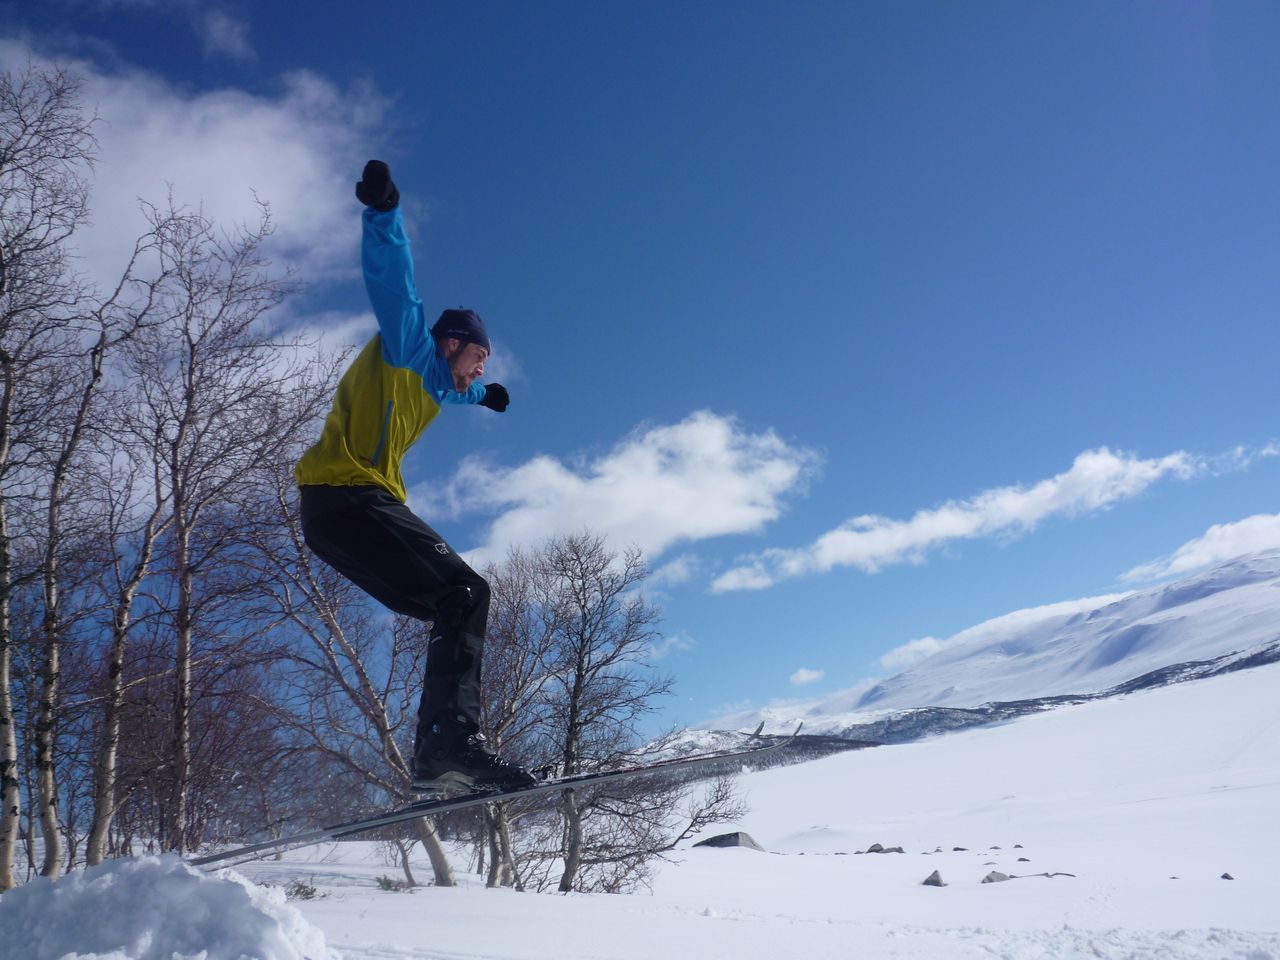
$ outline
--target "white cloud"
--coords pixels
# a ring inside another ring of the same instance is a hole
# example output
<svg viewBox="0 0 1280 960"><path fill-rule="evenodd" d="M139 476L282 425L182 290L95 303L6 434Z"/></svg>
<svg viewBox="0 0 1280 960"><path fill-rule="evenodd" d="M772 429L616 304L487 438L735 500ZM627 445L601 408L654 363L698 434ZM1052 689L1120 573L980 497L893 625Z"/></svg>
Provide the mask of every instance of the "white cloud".
<svg viewBox="0 0 1280 960"><path fill-rule="evenodd" d="M1196 570L1243 555L1280 548L1280 514L1259 514L1231 523L1214 525L1203 535L1184 544L1170 555L1134 568L1124 574L1122 579L1130 581L1143 581L1159 579Z"/></svg>
<svg viewBox="0 0 1280 960"><path fill-rule="evenodd" d="M136 15L151 15L163 17L166 27L172 29L179 26L185 20L203 42L206 57L221 55L242 62L256 60L256 54L248 40L249 22L233 16L224 9L213 6L201 0L77 0L76 4L63 2L62 6L91 6L108 15L122 9Z"/></svg>
<svg viewBox="0 0 1280 960"><path fill-rule="evenodd" d="M495 468L474 457L462 462L449 487L450 504L458 511L480 510L497 512L483 546L468 556L472 562L482 563L503 556L509 546L530 546L550 536L590 529L606 536L616 549L636 545L650 560L678 543L759 530L783 512L785 496L795 494L817 465L814 453L788 444L771 431L750 434L730 418L701 410L678 423L636 430L602 457L571 465L545 454L513 468Z"/></svg>
<svg viewBox="0 0 1280 960"><path fill-rule="evenodd" d="M821 681L825 675L824 671L811 669L802 667L796 670L789 678L792 685L799 686L807 685Z"/></svg>
<svg viewBox="0 0 1280 960"><path fill-rule="evenodd" d="M739 726L750 725L753 717L753 701L748 698L717 705L711 712L711 716L715 718L707 723L707 729L732 729Z"/></svg>
<svg viewBox="0 0 1280 960"><path fill-rule="evenodd" d="M805 548L771 549L747 558L743 564L718 577L711 587L716 592L765 588L787 579L849 566L874 574L887 565L924 562L929 553L955 540L1017 535L1030 531L1049 517L1087 514L1136 496L1164 477L1188 478L1208 468L1204 460L1180 451L1157 459L1142 459L1104 448L1080 453L1069 470L1033 485L993 488L965 501L950 501L938 507L919 511L907 521L878 516L859 516L826 533Z"/></svg>
<svg viewBox="0 0 1280 960"><path fill-rule="evenodd" d="M753 590L764 589L771 586L776 582L774 577L767 572L763 565L750 565L732 569L722 574L714 580L711 588L713 592L729 592L741 590Z"/></svg>
<svg viewBox="0 0 1280 960"><path fill-rule="evenodd" d="M674 558L652 572L646 581L647 586L673 586L689 582L697 573L701 565L697 557L690 554L684 554Z"/></svg>
<svg viewBox="0 0 1280 960"><path fill-rule="evenodd" d="M697 648L696 641L681 632L664 636L650 648L650 659L654 661L660 661L673 654L692 651Z"/></svg>
<svg viewBox="0 0 1280 960"><path fill-rule="evenodd" d="M353 315L336 312L308 313L304 317L290 313L287 302L284 308L271 317L271 329L282 341L290 344L291 348L275 351L276 373L281 376L288 370L317 362L326 363L342 358L344 366L378 329L371 312Z"/></svg>
<svg viewBox="0 0 1280 960"><path fill-rule="evenodd" d="M371 311L353 315L336 312L319 313L311 313L290 322L288 326L289 332L307 340L314 341L317 351L326 354L339 353L363 346L377 330L377 323Z"/></svg>
<svg viewBox="0 0 1280 960"><path fill-rule="evenodd" d="M99 160L91 177L93 223L75 237L84 272L99 283L111 283L123 267L133 239L145 230L139 199L162 205L171 192L176 203L199 210L223 227L257 220L255 195L270 204L275 229L269 248L278 263L294 267L302 281L328 280L337 275L358 276L359 211L351 187L379 130L384 101L369 89L343 90L316 74L300 71L283 76L279 95L264 96L233 89L197 92L176 88L142 69L111 69L80 59L65 64L85 79L84 98L88 111L98 110ZM39 52L13 40L0 40L0 62L50 64Z"/></svg>
<svg viewBox="0 0 1280 960"><path fill-rule="evenodd" d="M206 56L223 55L237 61L246 62L256 59L256 54L248 40L248 23L235 18L224 11L214 9L205 12L198 24L204 43Z"/></svg>
<svg viewBox="0 0 1280 960"><path fill-rule="evenodd" d="M1219 474L1243 471L1248 469L1259 460L1280 456L1280 442L1272 441L1265 446L1256 448L1240 445L1212 459L1211 466L1214 473Z"/></svg>
<svg viewBox="0 0 1280 960"><path fill-rule="evenodd" d="M887 670L902 670L924 660L945 648L946 642L940 639L932 637L925 637L910 641L882 655L878 661L881 667Z"/></svg>

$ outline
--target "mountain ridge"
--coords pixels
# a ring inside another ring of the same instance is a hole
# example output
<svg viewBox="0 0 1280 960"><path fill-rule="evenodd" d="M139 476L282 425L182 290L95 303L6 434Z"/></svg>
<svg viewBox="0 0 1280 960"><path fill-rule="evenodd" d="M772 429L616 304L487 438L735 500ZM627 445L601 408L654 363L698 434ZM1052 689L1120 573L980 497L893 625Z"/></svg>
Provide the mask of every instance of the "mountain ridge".
<svg viewBox="0 0 1280 960"><path fill-rule="evenodd" d="M781 704L730 716L720 722L730 729L751 728L763 720L771 730L804 721L806 732L854 740L899 743L974 725L996 722L1066 704L1121 695L1138 690L1209 677L1280 660L1280 550L1238 557L1200 573L1147 589L1013 612L967 629L942 642L942 649L915 665L864 690L843 691L815 701Z"/></svg>

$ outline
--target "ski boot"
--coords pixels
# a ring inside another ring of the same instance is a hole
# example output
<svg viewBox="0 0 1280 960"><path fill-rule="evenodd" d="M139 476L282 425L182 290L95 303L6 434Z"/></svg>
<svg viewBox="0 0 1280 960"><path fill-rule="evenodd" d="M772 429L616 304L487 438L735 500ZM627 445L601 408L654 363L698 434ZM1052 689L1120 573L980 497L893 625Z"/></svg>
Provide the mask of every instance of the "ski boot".
<svg viewBox="0 0 1280 960"><path fill-rule="evenodd" d="M497 755L477 728L462 718L455 720L437 718L433 720L418 749L414 765L413 789L420 792L443 793L458 787L481 792L501 792L533 786L540 782L527 771Z"/></svg>

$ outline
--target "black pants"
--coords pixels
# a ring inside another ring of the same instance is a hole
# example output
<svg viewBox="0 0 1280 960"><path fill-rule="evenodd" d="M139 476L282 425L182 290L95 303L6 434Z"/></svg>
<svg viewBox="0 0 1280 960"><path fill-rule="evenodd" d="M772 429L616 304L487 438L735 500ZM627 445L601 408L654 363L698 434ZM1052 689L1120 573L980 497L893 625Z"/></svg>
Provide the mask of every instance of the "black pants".
<svg viewBox="0 0 1280 960"><path fill-rule="evenodd" d="M373 485L347 486L306 485L301 487L301 519L306 542L315 554L393 612L432 623L423 695L419 710L415 756L420 752L426 733L437 720L480 730L482 652L490 599L489 584L470 568L433 529L387 491Z"/></svg>

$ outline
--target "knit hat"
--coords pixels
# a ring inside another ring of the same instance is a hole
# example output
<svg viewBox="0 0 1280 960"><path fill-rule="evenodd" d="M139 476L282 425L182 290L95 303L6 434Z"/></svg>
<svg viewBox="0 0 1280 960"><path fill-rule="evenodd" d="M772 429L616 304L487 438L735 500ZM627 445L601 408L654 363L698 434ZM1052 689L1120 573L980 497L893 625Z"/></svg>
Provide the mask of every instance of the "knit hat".
<svg viewBox="0 0 1280 960"><path fill-rule="evenodd" d="M491 353L490 342L482 320L477 313L468 309L445 309L429 332L438 340L454 338L464 343L476 343L487 351Z"/></svg>

